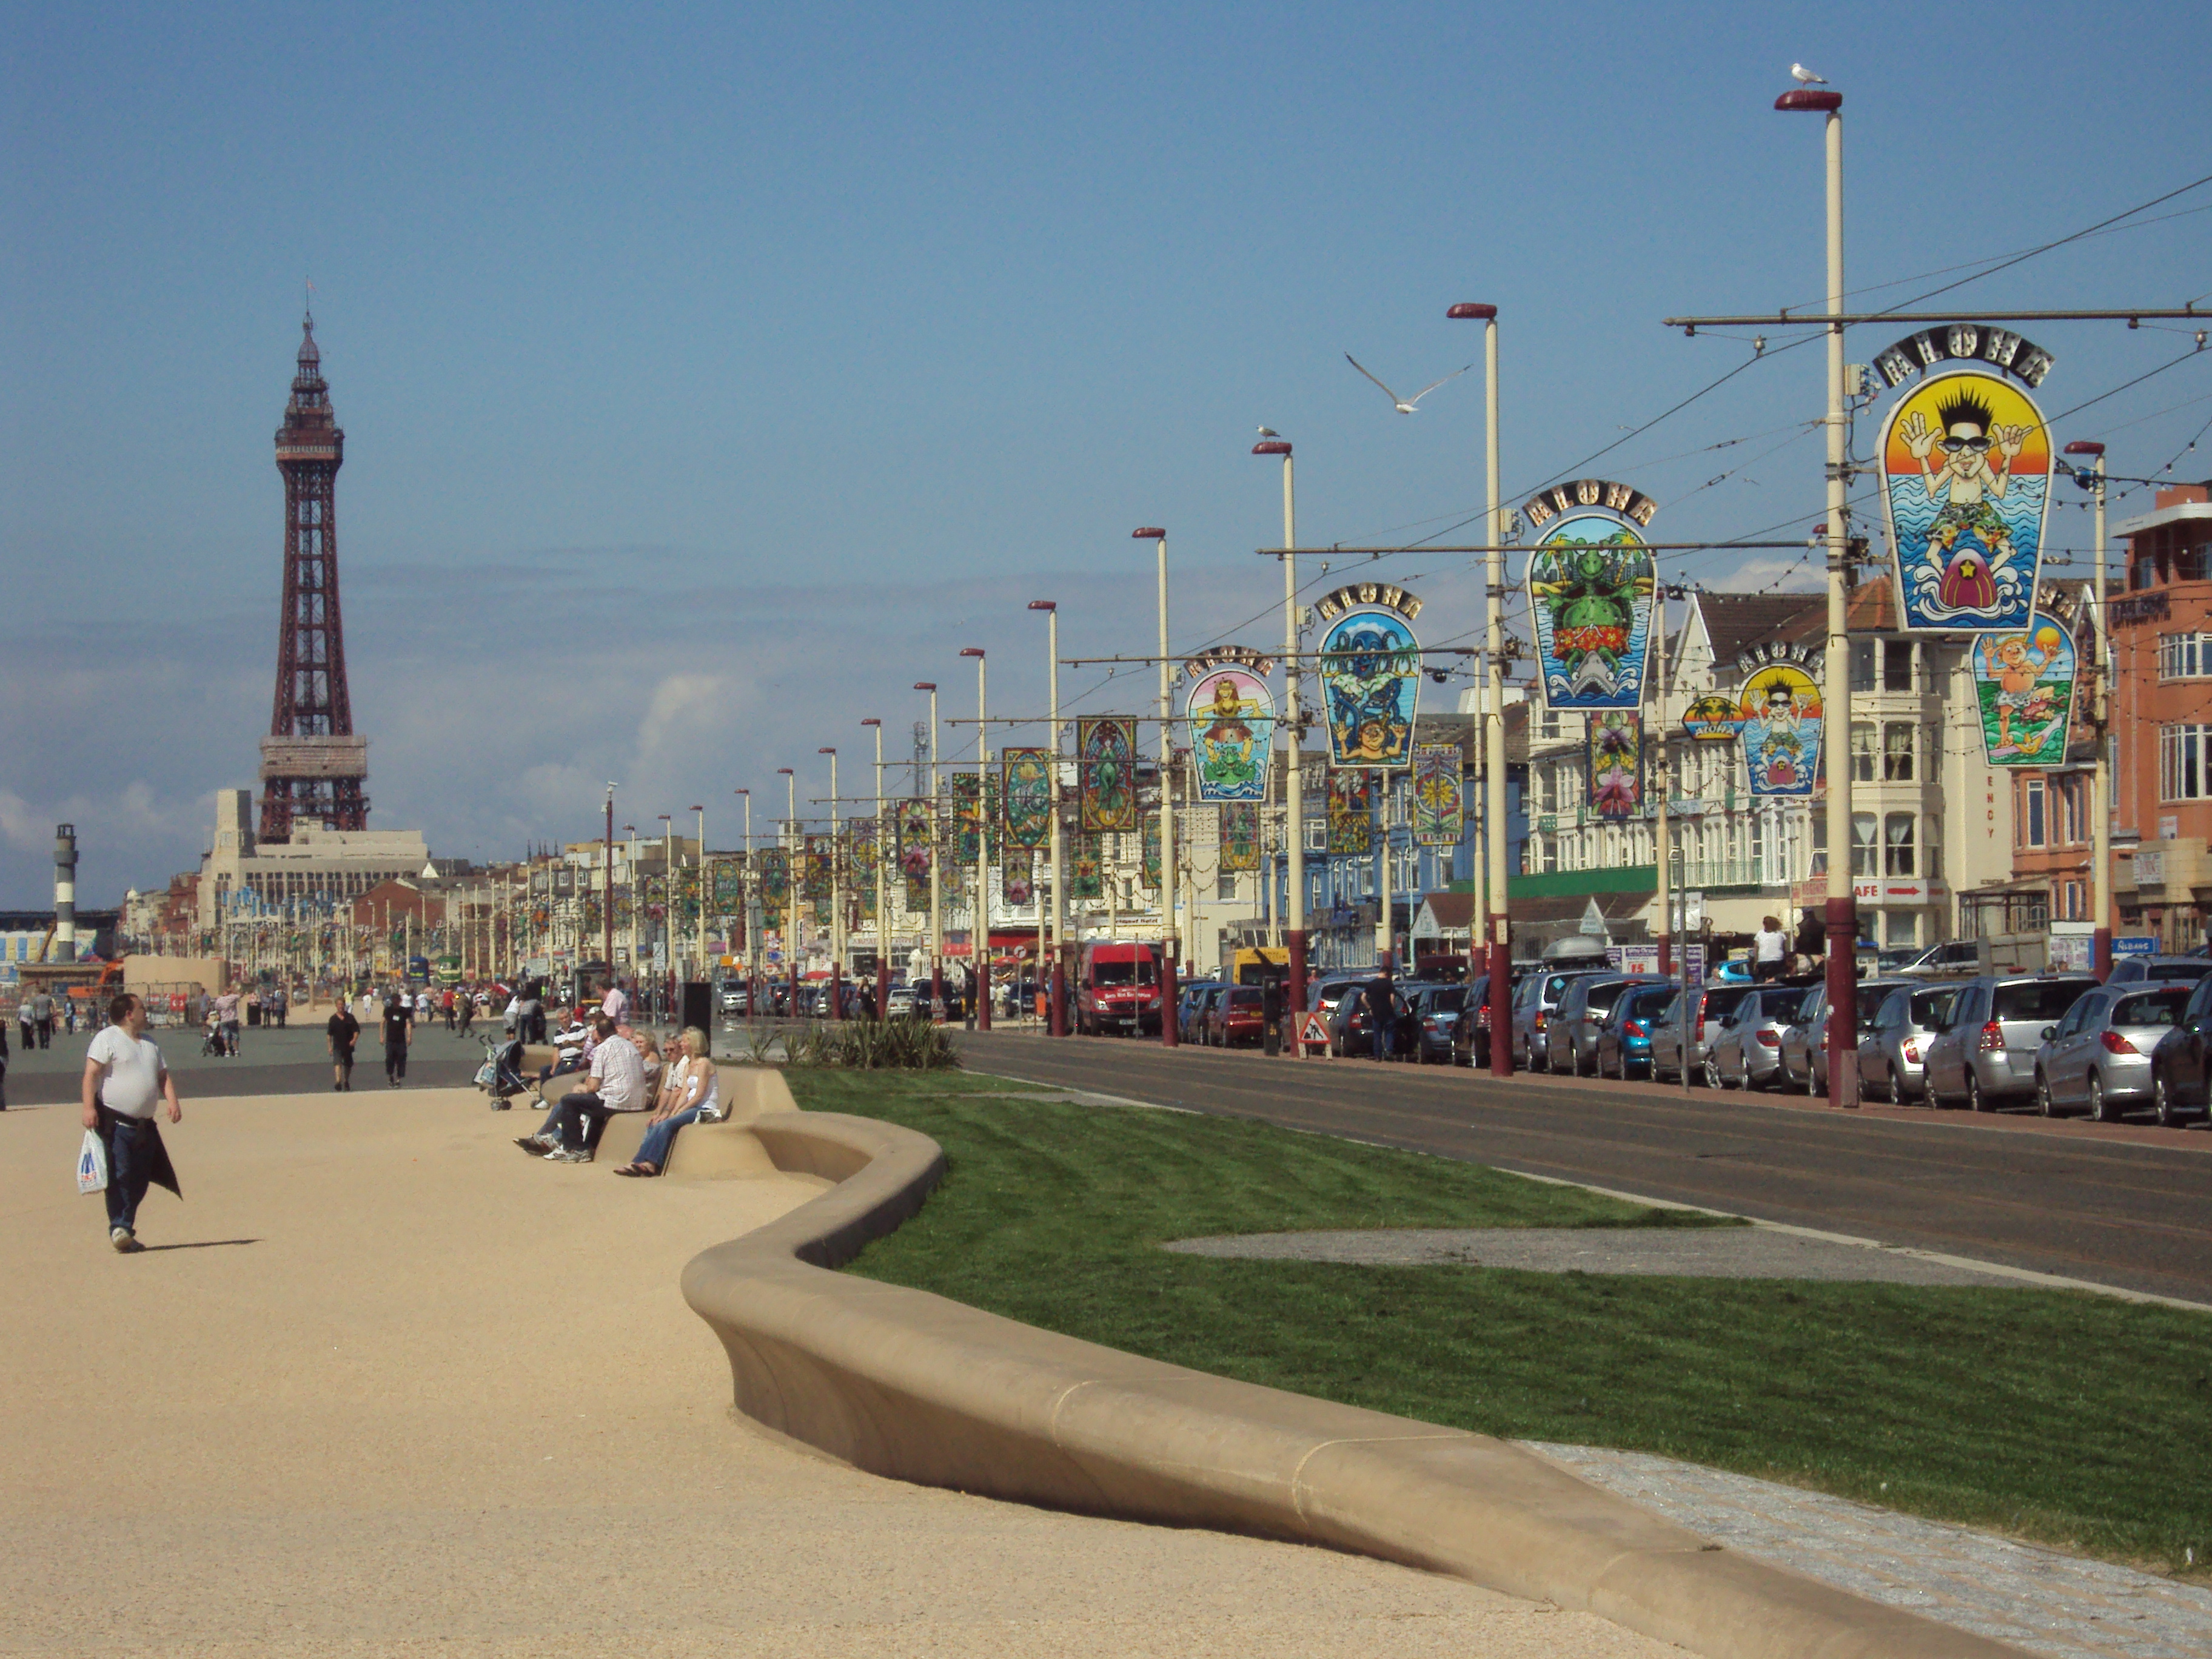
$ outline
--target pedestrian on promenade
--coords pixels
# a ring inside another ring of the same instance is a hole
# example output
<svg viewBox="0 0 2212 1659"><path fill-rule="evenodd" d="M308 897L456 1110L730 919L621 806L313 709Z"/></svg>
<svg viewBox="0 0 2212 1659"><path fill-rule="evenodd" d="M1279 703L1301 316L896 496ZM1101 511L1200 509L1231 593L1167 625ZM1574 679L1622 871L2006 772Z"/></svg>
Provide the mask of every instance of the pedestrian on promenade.
<svg viewBox="0 0 2212 1659"><path fill-rule="evenodd" d="M1779 980L1785 974L1790 941L1777 919L1770 915L1763 918L1760 927L1754 939L1753 977L1760 982Z"/></svg>
<svg viewBox="0 0 2212 1659"><path fill-rule="evenodd" d="M39 1048L43 1050L49 1048L54 1028L55 1005L52 994L41 988L32 999L34 1023Z"/></svg>
<svg viewBox="0 0 2212 1659"><path fill-rule="evenodd" d="M181 1197L180 1188L155 1119L157 1103L165 1104L171 1124L180 1122L181 1110L174 1083L157 1046L143 1036L148 1018L142 1000L126 992L110 1003L111 1024L94 1036L88 1048L81 1091L83 1125L101 1137L109 1175L105 1193L110 1243L118 1254L142 1250L135 1232L136 1212L149 1185L157 1182Z"/></svg>
<svg viewBox="0 0 2212 1659"><path fill-rule="evenodd" d="M459 1034L466 1037L470 1033L477 1006L477 998L467 988L464 988L456 997Z"/></svg>
<svg viewBox="0 0 2212 1659"><path fill-rule="evenodd" d="M599 981L601 1012L617 1027L629 1024L629 999L611 978Z"/></svg>
<svg viewBox="0 0 2212 1659"><path fill-rule="evenodd" d="M639 1048L619 1034L602 1013L596 1021L597 1041L592 1057L588 1089L564 1096L538 1134L518 1140L518 1146L551 1162L590 1163L608 1118L622 1113L650 1109L653 1103Z"/></svg>
<svg viewBox="0 0 2212 1659"><path fill-rule="evenodd" d="M25 996L19 1001L16 1014L21 1048L27 1054L36 1047L35 1015L31 997Z"/></svg>
<svg viewBox="0 0 2212 1659"><path fill-rule="evenodd" d="M356 1046L361 1030L359 1023L344 1002L339 1002L326 1024L329 1048L334 1067L334 1091L349 1091Z"/></svg>
<svg viewBox="0 0 2212 1659"><path fill-rule="evenodd" d="M5 1085L9 1054L4 1021L0 1021L0 1111L6 1111Z"/></svg>
<svg viewBox="0 0 2212 1659"><path fill-rule="evenodd" d="M276 1026L281 1030L286 1028L289 1006L289 995L281 984L271 993L270 1009L273 1013Z"/></svg>
<svg viewBox="0 0 2212 1659"><path fill-rule="evenodd" d="M413 1020L412 1003L402 994L397 991L390 993L380 1016L388 1086L398 1087L404 1083L407 1053Z"/></svg>
<svg viewBox="0 0 2212 1659"><path fill-rule="evenodd" d="M1370 1032L1370 1058L1378 1062L1389 1060L1395 1030L1395 1020L1391 988L1389 981L1378 979L1369 982L1363 991Z"/></svg>
<svg viewBox="0 0 2212 1659"><path fill-rule="evenodd" d="M214 1013L222 1042L223 1052L227 1057L235 1057L239 1052L240 1038L240 994L234 991L227 991L215 999Z"/></svg>

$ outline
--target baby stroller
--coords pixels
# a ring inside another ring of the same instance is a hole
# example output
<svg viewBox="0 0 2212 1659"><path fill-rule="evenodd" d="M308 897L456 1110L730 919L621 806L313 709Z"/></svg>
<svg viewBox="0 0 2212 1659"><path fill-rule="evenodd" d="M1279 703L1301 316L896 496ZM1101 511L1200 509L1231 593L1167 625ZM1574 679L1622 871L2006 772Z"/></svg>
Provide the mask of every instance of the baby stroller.
<svg viewBox="0 0 2212 1659"><path fill-rule="evenodd" d="M512 1096L534 1093L532 1085L520 1073L523 1043L518 1037L501 1041L484 1036L479 1040L485 1052L485 1061L477 1075L476 1084L490 1096L492 1110L510 1109Z"/></svg>
<svg viewBox="0 0 2212 1659"><path fill-rule="evenodd" d="M228 1057L232 1052L227 1039L224 1028L221 1023L210 1018L204 1027L202 1048L200 1052L203 1056Z"/></svg>

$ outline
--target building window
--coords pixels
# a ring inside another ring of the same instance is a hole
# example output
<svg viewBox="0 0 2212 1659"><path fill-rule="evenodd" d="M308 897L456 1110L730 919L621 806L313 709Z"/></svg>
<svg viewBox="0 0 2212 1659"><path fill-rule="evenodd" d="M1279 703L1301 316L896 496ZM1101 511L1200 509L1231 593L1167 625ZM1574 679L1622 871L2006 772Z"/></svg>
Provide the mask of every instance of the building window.
<svg viewBox="0 0 2212 1659"><path fill-rule="evenodd" d="M1859 640L1851 643L1850 688L1852 692L1870 692L1876 690L1876 641Z"/></svg>
<svg viewBox="0 0 2212 1659"><path fill-rule="evenodd" d="M1883 912L1883 944L1889 948L1911 948L1919 944L1917 927L1917 913L1911 910L1891 909Z"/></svg>
<svg viewBox="0 0 2212 1659"><path fill-rule="evenodd" d="M1872 782L1875 776L1875 727L1871 722L1863 723L1854 722L1850 727L1852 775L1855 781Z"/></svg>
<svg viewBox="0 0 2212 1659"><path fill-rule="evenodd" d="M1544 834L1536 837L1539 852L1539 871L1544 872L1551 872L1558 868L1558 839L1554 835Z"/></svg>
<svg viewBox="0 0 2212 1659"><path fill-rule="evenodd" d="M2159 635L2159 677L2163 680L2212 677L2212 635L2197 633Z"/></svg>
<svg viewBox="0 0 2212 1659"><path fill-rule="evenodd" d="M2047 844L2045 784L2041 777L2032 777L2022 781L2020 814L2016 824L2016 845L2032 848L2041 848Z"/></svg>
<svg viewBox="0 0 2212 1659"><path fill-rule="evenodd" d="M2079 845L2084 842L2084 803L2086 780L2077 775L2054 779L2051 783L2055 791L2053 841L2056 845Z"/></svg>
<svg viewBox="0 0 2212 1659"><path fill-rule="evenodd" d="M1236 873L1224 871L1218 873L1217 886L1217 898L1221 901L1234 901L1237 896L1238 878Z"/></svg>
<svg viewBox="0 0 2212 1659"><path fill-rule="evenodd" d="M1885 781L1911 781L1914 777L1913 726L1911 723L1888 723L1883 729L1883 777Z"/></svg>
<svg viewBox="0 0 2212 1659"><path fill-rule="evenodd" d="M2130 563L2129 570L2129 586L2131 590L2147 589L2154 586L2155 581L2155 562L2152 555L2147 552L2137 555Z"/></svg>
<svg viewBox="0 0 2212 1659"><path fill-rule="evenodd" d="M2212 727L2198 723L2160 726L2160 798L2164 800L2203 799L2208 795L2204 761L2207 742L2212 742Z"/></svg>
<svg viewBox="0 0 2212 1659"><path fill-rule="evenodd" d="M1892 692L1910 692L1913 690L1912 677L1913 645L1910 640L1884 641L1882 647L1882 671L1883 690Z"/></svg>
<svg viewBox="0 0 2212 1659"><path fill-rule="evenodd" d="M1851 820L1852 842L1851 856L1852 874L1856 877L1879 875L1878 819L1873 813L1853 813Z"/></svg>
<svg viewBox="0 0 2212 1659"><path fill-rule="evenodd" d="M1923 827L1922 860L1924 878L1931 883L1940 881L1943 876L1941 847L1941 816L1930 813Z"/></svg>
<svg viewBox="0 0 2212 1659"><path fill-rule="evenodd" d="M1810 815L1811 836L1808 876L1825 875L1827 871L1827 855L1826 823L1825 810L1816 809Z"/></svg>
<svg viewBox="0 0 2212 1659"><path fill-rule="evenodd" d="M1942 723L1939 720L1929 724L1924 729L1924 753L1927 763L1926 776L1932 782L1937 778L1942 747Z"/></svg>
<svg viewBox="0 0 2212 1659"><path fill-rule="evenodd" d="M2212 543L2191 548L2176 550L2172 556L2173 579L2178 581L2212 580Z"/></svg>
<svg viewBox="0 0 2212 1659"><path fill-rule="evenodd" d="M1888 814L1885 821L1884 851L1884 874L1893 877L1910 877L1915 874L1915 816L1908 812Z"/></svg>

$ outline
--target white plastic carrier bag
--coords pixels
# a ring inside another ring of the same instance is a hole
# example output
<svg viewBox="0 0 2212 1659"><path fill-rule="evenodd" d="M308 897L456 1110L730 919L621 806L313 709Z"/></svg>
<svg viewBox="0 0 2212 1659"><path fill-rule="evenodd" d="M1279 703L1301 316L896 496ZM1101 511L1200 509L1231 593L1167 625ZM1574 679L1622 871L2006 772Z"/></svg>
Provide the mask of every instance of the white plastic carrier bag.
<svg viewBox="0 0 2212 1659"><path fill-rule="evenodd" d="M105 1145L95 1130L86 1130L77 1162L77 1183L81 1195L103 1191L108 1184L109 1174Z"/></svg>

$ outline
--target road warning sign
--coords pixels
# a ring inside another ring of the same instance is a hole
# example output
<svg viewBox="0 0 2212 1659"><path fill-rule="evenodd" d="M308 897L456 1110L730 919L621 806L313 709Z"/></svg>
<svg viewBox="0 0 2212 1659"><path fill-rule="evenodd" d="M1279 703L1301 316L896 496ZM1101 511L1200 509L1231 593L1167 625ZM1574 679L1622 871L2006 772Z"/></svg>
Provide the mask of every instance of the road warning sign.
<svg viewBox="0 0 2212 1659"><path fill-rule="evenodd" d="M1297 1036L1297 1057L1306 1058L1308 1048L1317 1047L1325 1058L1329 1053L1329 1039L1326 1021L1318 1011L1309 1011L1301 1017Z"/></svg>

